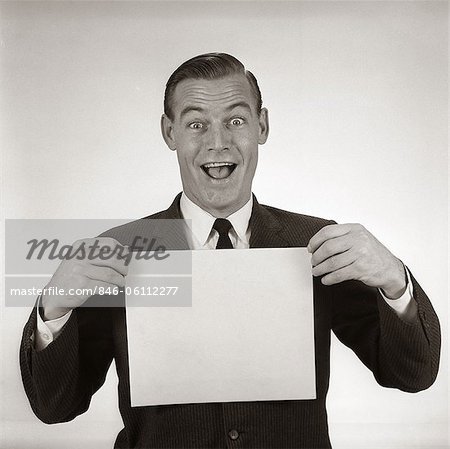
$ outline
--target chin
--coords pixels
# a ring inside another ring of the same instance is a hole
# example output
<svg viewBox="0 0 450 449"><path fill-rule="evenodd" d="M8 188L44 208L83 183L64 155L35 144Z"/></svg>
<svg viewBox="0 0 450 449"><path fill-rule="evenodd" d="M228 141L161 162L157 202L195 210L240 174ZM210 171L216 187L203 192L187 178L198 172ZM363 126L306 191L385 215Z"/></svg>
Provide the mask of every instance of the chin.
<svg viewBox="0 0 450 449"><path fill-rule="evenodd" d="M206 198L205 200L205 204L215 209L219 209L226 208L232 206L236 204L236 200L234 198L224 197L223 196L219 194L220 195L215 195L214 197Z"/></svg>
<svg viewBox="0 0 450 449"><path fill-rule="evenodd" d="M242 197L237 196L224 195L220 193L205 199L205 206L207 205L209 209L216 211L224 211L228 215L234 212L238 208L242 207L244 203L242 203Z"/></svg>

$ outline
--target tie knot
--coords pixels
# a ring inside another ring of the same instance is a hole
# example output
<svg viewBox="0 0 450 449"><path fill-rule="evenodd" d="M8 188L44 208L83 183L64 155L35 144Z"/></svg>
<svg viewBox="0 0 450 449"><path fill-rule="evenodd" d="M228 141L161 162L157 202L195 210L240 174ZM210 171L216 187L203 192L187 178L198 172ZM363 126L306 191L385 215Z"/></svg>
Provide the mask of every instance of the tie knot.
<svg viewBox="0 0 450 449"><path fill-rule="evenodd" d="M229 220L221 218L217 218L219 219L216 219L213 225L213 229L215 229L219 234L219 236L228 236L228 233L232 226L231 222Z"/></svg>

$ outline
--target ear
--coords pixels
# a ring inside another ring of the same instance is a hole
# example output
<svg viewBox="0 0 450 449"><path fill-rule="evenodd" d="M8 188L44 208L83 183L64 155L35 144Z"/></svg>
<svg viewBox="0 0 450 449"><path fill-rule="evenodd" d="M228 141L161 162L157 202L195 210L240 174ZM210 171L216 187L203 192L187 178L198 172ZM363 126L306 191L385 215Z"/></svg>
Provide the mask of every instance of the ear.
<svg viewBox="0 0 450 449"><path fill-rule="evenodd" d="M163 138L169 149L173 151L176 150L176 145L174 136L174 132L172 120L165 114L163 114L161 118L161 130Z"/></svg>
<svg viewBox="0 0 450 449"><path fill-rule="evenodd" d="M258 143L262 145L263 144L267 141L268 136L269 132L269 126L268 111L266 108L262 108L261 111L259 118L259 134Z"/></svg>

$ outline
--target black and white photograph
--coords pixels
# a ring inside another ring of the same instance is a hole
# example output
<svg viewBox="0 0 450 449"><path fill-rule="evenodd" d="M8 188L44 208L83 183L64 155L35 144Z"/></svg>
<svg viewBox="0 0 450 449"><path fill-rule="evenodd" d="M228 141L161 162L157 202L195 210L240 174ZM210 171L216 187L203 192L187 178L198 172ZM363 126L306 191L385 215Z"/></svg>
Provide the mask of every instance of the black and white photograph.
<svg viewBox="0 0 450 449"><path fill-rule="evenodd" d="M0 449L450 449L449 429L448 264L448 49L449 5L447 1L304 1L300 0L156 1L104 1L0 1L0 69L2 270L1 337L1 404Z"/></svg>

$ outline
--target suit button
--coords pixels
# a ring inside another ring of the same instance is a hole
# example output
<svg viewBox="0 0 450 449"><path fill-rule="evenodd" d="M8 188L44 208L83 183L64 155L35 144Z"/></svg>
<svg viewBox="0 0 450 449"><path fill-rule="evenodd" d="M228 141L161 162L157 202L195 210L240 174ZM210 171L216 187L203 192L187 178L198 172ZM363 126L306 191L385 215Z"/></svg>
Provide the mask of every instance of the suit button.
<svg viewBox="0 0 450 449"><path fill-rule="evenodd" d="M229 438L232 440L237 440L239 438L239 434L237 430L234 429L232 430L228 433Z"/></svg>

